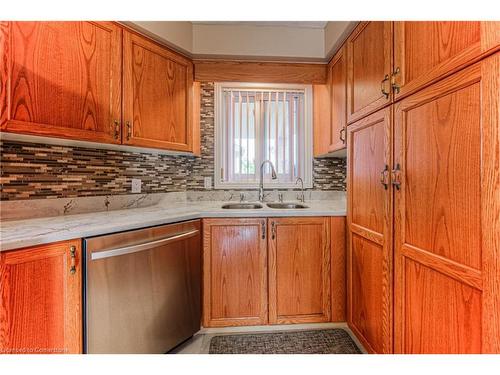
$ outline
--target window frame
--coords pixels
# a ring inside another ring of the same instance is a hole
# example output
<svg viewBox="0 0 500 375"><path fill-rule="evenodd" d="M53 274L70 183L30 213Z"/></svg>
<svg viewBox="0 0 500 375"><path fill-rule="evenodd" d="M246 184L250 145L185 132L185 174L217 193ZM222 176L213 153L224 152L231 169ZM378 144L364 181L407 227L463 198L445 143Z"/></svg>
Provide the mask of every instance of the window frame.
<svg viewBox="0 0 500 375"><path fill-rule="evenodd" d="M228 88L241 90L250 89L267 89L278 90L282 89L293 90L304 90L304 137L303 174L304 188L309 189L313 187L313 92L312 85L302 84L284 84L264 83L242 82L216 82L214 86L214 158L214 189L257 189L259 186L259 182L249 182L245 181L237 182L227 182L222 180L222 175L221 170L224 164L222 158L224 153L222 148L224 144L223 140L224 126L222 106L223 90ZM266 189L284 189L297 188L296 182L281 182L273 180L267 180L265 175L264 177ZM257 172L261 166L256 165Z"/></svg>

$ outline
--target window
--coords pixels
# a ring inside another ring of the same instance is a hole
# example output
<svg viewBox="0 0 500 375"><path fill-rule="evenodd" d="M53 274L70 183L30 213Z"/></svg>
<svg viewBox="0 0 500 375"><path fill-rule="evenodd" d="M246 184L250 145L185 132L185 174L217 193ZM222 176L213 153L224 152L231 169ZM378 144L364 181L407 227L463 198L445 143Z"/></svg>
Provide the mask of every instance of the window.
<svg viewBox="0 0 500 375"><path fill-rule="evenodd" d="M297 177L302 177L305 187L312 188L312 89L310 85L277 85L246 83L216 83L215 88L215 188L258 188L261 162L269 159L274 165L278 178L273 181L270 176L270 167L267 163L264 168L264 180L267 187L274 188L294 188Z"/></svg>

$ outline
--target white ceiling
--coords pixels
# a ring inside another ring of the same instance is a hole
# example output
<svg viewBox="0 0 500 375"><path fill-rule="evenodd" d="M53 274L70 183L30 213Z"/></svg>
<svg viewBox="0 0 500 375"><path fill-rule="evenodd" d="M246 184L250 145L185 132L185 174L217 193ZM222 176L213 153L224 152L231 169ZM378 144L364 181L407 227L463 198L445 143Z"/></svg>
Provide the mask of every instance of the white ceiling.
<svg viewBox="0 0 500 375"><path fill-rule="evenodd" d="M271 26L294 27L320 29L324 29L329 21L193 21L193 24L219 25L230 25L253 26Z"/></svg>

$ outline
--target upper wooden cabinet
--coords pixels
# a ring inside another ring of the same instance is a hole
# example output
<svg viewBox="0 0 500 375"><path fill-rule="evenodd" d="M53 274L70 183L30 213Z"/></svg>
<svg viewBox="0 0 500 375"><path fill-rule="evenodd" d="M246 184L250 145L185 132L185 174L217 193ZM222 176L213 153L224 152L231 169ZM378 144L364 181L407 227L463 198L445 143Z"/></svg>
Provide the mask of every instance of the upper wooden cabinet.
<svg viewBox="0 0 500 375"><path fill-rule="evenodd" d="M199 132L194 127L200 124L193 118L199 114L199 100L195 100L194 95L199 94L199 89L193 85L193 65L190 60L135 33L123 29L120 25L109 22L0 22L0 54L3 60L0 69L0 127L1 131L103 143L112 143L187 152L197 152Z"/></svg>
<svg viewBox="0 0 500 375"><path fill-rule="evenodd" d="M0 252L0 353L35 354L77 354L82 352L81 245L81 240L72 240L17 250Z"/></svg>
<svg viewBox="0 0 500 375"><path fill-rule="evenodd" d="M263 218L241 219L203 219L203 327L215 327L241 325L262 325L268 323L267 294L267 255L266 232L267 219Z"/></svg>
<svg viewBox="0 0 500 375"><path fill-rule="evenodd" d="M392 22L361 22L347 40L348 58L347 62L348 78L347 101L347 121L350 123L390 103L391 97L390 75L392 71Z"/></svg>
<svg viewBox="0 0 500 375"><path fill-rule="evenodd" d="M330 287L330 223L328 218L320 217L297 217L293 218L269 218L269 324L325 322L329 321L331 312Z"/></svg>
<svg viewBox="0 0 500 375"><path fill-rule="evenodd" d="M193 84L193 66L191 61L149 40L131 32L124 31L124 61L123 120L125 125L123 143L136 146L160 148L182 151L192 151L192 144L193 110L192 106Z"/></svg>
<svg viewBox="0 0 500 375"><path fill-rule="evenodd" d="M500 44L500 22L478 22L466 21L436 22L427 21L423 22L394 22L394 67L391 79L394 93L396 99L406 96L420 88L456 71L466 65L499 48Z"/></svg>
<svg viewBox="0 0 500 375"><path fill-rule="evenodd" d="M347 115L346 111L347 107L347 47L344 45L331 60L328 66L328 82L330 97L330 123L331 127L328 151L333 152L346 147L346 135Z"/></svg>
<svg viewBox="0 0 500 375"><path fill-rule="evenodd" d="M328 65L326 85L313 85L313 111L314 141L314 156L322 156L346 148L346 130L347 118L346 114L347 104L347 49L344 45L330 61Z"/></svg>
<svg viewBox="0 0 500 375"><path fill-rule="evenodd" d="M121 28L113 23L105 22L0 22L0 55L2 59L0 74L0 126L2 131L110 143L120 143L121 101Z"/></svg>

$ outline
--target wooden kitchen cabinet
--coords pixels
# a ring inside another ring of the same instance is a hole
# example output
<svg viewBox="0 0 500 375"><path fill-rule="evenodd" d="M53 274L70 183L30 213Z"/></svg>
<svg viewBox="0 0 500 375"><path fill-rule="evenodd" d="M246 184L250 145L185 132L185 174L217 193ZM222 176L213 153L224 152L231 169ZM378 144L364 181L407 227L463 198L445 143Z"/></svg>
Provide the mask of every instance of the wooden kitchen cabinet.
<svg viewBox="0 0 500 375"><path fill-rule="evenodd" d="M330 62L328 66L329 91L330 95L330 140L328 150L330 152L334 152L346 147L346 136L347 116L346 112L347 106L347 47L344 45L335 55Z"/></svg>
<svg viewBox="0 0 500 375"><path fill-rule="evenodd" d="M344 45L333 57L328 65L327 81L326 85L313 85L314 139L314 156L321 156L346 148L346 129L347 119L346 115L347 101L347 49Z"/></svg>
<svg viewBox="0 0 500 375"><path fill-rule="evenodd" d="M123 116L124 126L123 143L130 145L191 152L193 145L193 76L193 65L190 60L135 33L124 31L124 47L123 60L124 78L123 101Z"/></svg>
<svg viewBox="0 0 500 375"><path fill-rule="evenodd" d="M500 22L474 21L451 21L447 22L439 21L412 22L403 21L394 23L394 69L391 77L395 99L401 98L458 70L467 64L476 61L482 57L499 49L500 45Z"/></svg>
<svg viewBox="0 0 500 375"><path fill-rule="evenodd" d="M121 103L121 82L122 30L118 25L108 22L0 22L0 55L2 59L0 70L0 131L109 143L120 143Z"/></svg>
<svg viewBox="0 0 500 375"><path fill-rule="evenodd" d="M500 191L499 176L500 152L500 52L489 57L404 99L395 105L394 132L394 164L397 170L392 178L399 188L394 191L395 300L395 352L403 353L500 353L500 250L499 243Z"/></svg>
<svg viewBox="0 0 500 375"><path fill-rule="evenodd" d="M392 22L372 22L361 22L347 40L347 68L348 72L347 95L347 122L351 123L391 103L391 94L390 77L392 70Z"/></svg>
<svg viewBox="0 0 500 375"><path fill-rule="evenodd" d="M321 217L295 217L291 218L269 218L269 249L269 324L276 324L324 322L330 321L331 310L330 289L330 226L329 218Z"/></svg>
<svg viewBox="0 0 500 375"><path fill-rule="evenodd" d="M392 187L389 182L389 169L391 165L391 108L387 107L358 121L348 127L348 169L347 173L348 203L348 250L347 265L348 287L348 324L369 352L376 353L392 353L392 274L391 199Z"/></svg>
<svg viewBox="0 0 500 375"><path fill-rule="evenodd" d="M74 354L82 352L81 244L81 240L73 240L10 251L0 252L0 353L17 353L21 354L52 353L59 354L70 353Z"/></svg>
<svg viewBox="0 0 500 375"><path fill-rule="evenodd" d="M267 288L267 218L250 218L240 219L233 218L229 219L203 219L203 327L214 327L248 325L262 325L268 323Z"/></svg>

